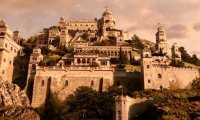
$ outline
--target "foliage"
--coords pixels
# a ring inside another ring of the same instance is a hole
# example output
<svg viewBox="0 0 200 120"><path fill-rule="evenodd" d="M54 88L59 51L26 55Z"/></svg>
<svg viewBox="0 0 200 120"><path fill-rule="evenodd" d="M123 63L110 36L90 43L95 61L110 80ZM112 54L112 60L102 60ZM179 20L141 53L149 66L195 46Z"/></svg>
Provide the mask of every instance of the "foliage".
<svg viewBox="0 0 200 120"><path fill-rule="evenodd" d="M179 50L181 53L181 57L184 62L187 62L195 65L200 66L200 59L195 55L196 54L192 55L192 57L188 54L184 47L180 47Z"/></svg>
<svg viewBox="0 0 200 120"><path fill-rule="evenodd" d="M179 61L173 60L172 60L170 64L170 66L179 67L184 67L184 63L183 62L178 60Z"/></svg>
<svg viewBox="0 0 200 120"><path fill-rule="evenodd" d="M200 89L200 78L198 78L196 79L192 82L192 89Z"/></svg>

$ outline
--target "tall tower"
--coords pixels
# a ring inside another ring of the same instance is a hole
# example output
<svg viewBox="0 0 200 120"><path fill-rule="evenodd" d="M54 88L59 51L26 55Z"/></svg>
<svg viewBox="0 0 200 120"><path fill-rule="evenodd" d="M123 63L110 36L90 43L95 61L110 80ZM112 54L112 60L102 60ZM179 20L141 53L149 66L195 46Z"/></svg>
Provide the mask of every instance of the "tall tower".
<svg viewBox="0 0 200 120"><path fill-rule="evenodd" d="M25 88L27 93L28 93L29 96L30 94L29 98L31 101L32 95L31 97L32 93L34 79L36 72L36 68L41 61L43 61L43 55L41 54L41 50L38 46L33 49L33 53L31 54L29 62L28 71L27 79L26 88Z"/></svg>
<svg viewBox="0 0 200 120"><path fill-rule="evenodd" d="M157 30L157 33L155 34L156 38L156 48L158 52L163 54L171 58L171 51L167 42L167 40L165 32L163 26L159 24L159 26Z"/></svg>
<svg viewBox="0 0 200 120"><path fill-rule="evenodd" d="M16 63L19 58L19 54L18 54L22 47L16 43L13 39L13 33L9 28L7 24L2 20L0 20L0 64L0 76L3 80L11 82L17 77L18 77L19 73L17 70L18 68L19 70L19 64L16 64Z"/></svg>
<svg viewBox="0 0 200 120"><path fill-rule="evenodd" d="M60 21L59 23L61 32L60 35L60 46L59 44L60 49L64 49L62 48L67 47L70 45L68 45L70 38L69 40L68 30L68 26L65 20L64 21L64 17L62 17L61 16Z"/></svg>
<svg viewBox="0 0 200 120"><path fill-rule="evenodd" d="M181 58L181 54L178 48L179 48L177 44L178 43L174 43L174 45L172 47L172 58L176 61L181 61L182 59Z"/></svg>
<svg viewBox="0 0 200 120"><path fill-rule="evenodd" d="M109 29L114 29L115 25L115 21L112 15L112 12L110 11L106 8L106 9L102 15L101 22L102 35L105 36L106 35L106 31Z"/></svg>
<svg viewBox="0 0 200 120"><path fill-rule="evenodd" d="M20 38L20 32L18 31L14 31L13 34L13 39L16 43L20 44L20 40L19 42Z"/></svg>
<svg viewBox="0 0 200 120"><path fill-rule="evenodd" d="M128 110L129 112L128 103L128 99L127 101L128 97L129 96L125 96L121 95L122 96L117 96L115 99L115 120L128 120Z"/></svg>

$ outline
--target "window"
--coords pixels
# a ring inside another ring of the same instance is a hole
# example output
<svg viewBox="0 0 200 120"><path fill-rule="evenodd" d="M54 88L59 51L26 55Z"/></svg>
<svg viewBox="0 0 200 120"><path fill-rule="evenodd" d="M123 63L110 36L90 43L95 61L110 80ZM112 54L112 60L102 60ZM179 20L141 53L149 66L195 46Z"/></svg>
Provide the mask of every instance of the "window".
<svg viewBox="0 0 200 120"><path fill-rule="evenodd" d="M150 79L148 79L148 83L151 83Z"/></svg>
<svg viewBox="0 0 200 120"><path fill-rule="evenodd" d="M16 49L14 49L15 54L16 53Z"/></svg>
<svg viewBox="0 0 200 120"><path fill-rule="evenodd" d="M7 47L7 43L5 43L5 47Z"/></svg>
<svg viewBox="0 0 200 120"><path fill-rule="evenodd" d="M5 74L5 72L6 71L2 70L2 74Z"/></svg>
<svg viewBox="0 0 200 120"><path fill-rule="evenodd" d="M148 54L145 54L145 57L148 57Z"/></svg>
<svg viewBox="0 0 200 120"><path fill-rule="evenodd" d="M4 58L3 61L6 62L6 58Z"/></svg>
<svg viewBox="0 0 200 120"><path fill-rule="evenodd" d="M162 75L160 74L158 74L158 78L162 78Z"/></svg>
<svg viewBox="0 0 200 120"><path fill-rule="evenodd" d="M10 60L9 64L11 65L12 63Z"/></svg>
<svg viewBox="0 0 200 120"><path fill-rule="evenodd" d="M163 88L162 84L160 87L161 91Z"/></svg>
<svg viewBox="0 0 200 120"><path fill-rule="evenodd" d="M68 86L68 80L65 81L65 86Z"/></svg>
<svg viewBox="0 0 200 120"><path fill-rule="evenodd" d="M95 86L94 85L94 81L92 79L91 83L91 87Z"/></svg>
<svg viewBox="0 0 200 120"><path fill-rule="evenodd" d="M80 64L81 62L81 60L79 59L77 59L77 63Z"/></svg>
<svg viewBox="0 0 200 120"><path fill-rule="evenodd" d="M11 47L11 52L13 49L13 47Z"/></svg>
<svg viewBox="0 0 200 120"><path fill-rule="evenodd" d="M41 86L44 86L44 80L41 81Z"/></svg>
<svg viewBox="0 0 200 120"><path fill-rule="evenodd" d="M150 65L147 65L147 68L150 68Z"/></svg>

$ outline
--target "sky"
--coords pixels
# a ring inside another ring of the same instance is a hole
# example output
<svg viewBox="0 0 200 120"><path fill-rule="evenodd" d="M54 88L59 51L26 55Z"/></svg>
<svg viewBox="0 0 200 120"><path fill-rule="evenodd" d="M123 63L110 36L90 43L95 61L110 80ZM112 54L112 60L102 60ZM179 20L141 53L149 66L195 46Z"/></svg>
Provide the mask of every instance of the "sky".
<svg viewBox="0 0 200 120"><path fill-rule="evenodd" d="M101 18L102 14L105 10L105 6L112 12L114 17L116 21L116 28L122 29L125 31L129 31L130 35L136 34L141 38L149 40L155 42L155 35L157 28L159 22L164 26L167 36L168 40L171 45L175 42L180 46L184 46L190 54L197 54L199 58L200 56L200 0L0 0L0 16L9 26L13 30L19 30L24 37L28 37L37 33L41 31L44 27L48 27L54 25L58 25L59 17L64 16L67 22L68 21L73 18L80 19L86 18L90 19L97 18Z"/></svg>

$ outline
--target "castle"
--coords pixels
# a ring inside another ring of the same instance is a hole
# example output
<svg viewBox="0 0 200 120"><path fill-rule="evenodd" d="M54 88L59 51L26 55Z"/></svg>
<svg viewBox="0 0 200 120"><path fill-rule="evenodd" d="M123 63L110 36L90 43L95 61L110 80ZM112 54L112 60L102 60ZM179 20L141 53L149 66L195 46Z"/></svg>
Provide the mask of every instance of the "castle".
<svg viewBox="0 0 200 120"><path fill-rule="evenodd" d="M34 36L36 40L36 46L30 56L29 62L27 65L24 59L23 47L19 45L20 43L20 35L19 31L12 32L5 23L4 21L0 21L0 43L1 47L0 56L1 63L0 72L1 77L6 81L12 82L16 79L22 77L22 75L28 68L26 88L27 94L32 94L31 98L32 102L32 107L39 107L45 104L49 97L50 96L57 96L62 102L79 87L82 86L88 86L98 91L106 91L110 86L119 85L119 80L126 81L126 76L133 78L133 71L129 71L125 69L117 69L116 66L111 64L111 59L118 58L123 54L130 60L134 57L134 48L125 41L129 39L128 33L115 28L116 22L112 14L112 12L107 9L103 13L101 19L87 20L88 19L78 20L73 19L67 22L65 20L62 16L59 21L59 26L54 26L41 32ZM170 64L174 61L181 61L181 54L178 49L178 45L175 44L171 47L168 43L166 35L163 27L160 24L156 33L156 43L155 48L157 49L153 51L149 48L144 49L141 54L141 78L140 82L142 83L140 87L142 89L163 89L165 88L170 89L189 88L193 80L200 77L198 69L185 67L175 67ZM44 47L53 50L51 51L68 48L73 48L74 54L66 54L57 61L56 65L50 66L40 64L45 60L41 50ZM129 107L124 107L121 102L117 107L116 116L119 118L128 119L128 117L123 118L124 110L128 111ZM126 98L118 98L117 101L126 101ZM58 42L57 48L51 44ZM112 44L103 44L110 41Z"/></svg>

